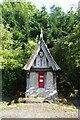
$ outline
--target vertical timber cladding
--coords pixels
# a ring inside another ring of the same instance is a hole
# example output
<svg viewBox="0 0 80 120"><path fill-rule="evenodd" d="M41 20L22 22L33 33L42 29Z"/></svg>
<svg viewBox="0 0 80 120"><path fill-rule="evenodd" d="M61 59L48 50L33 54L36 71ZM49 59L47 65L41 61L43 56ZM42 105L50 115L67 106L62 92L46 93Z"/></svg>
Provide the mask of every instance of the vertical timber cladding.
<svg viewBox="0 0 80 120"><path fill-rule="evenodd" d="M54 90L57 90L57 82L56 84L57 81L56 74L57 73L53 72L53 86Z"/></svg>
<svg viewBox="0 0 80 120"><path fill-rule="evenodd" d="M34 89L38 88L38 73L36 72L30 72L30 77L29 88L34 88Z"/></svg>
<svg viewBox="0 0 80 120"><path fill-rule="evenodd" d="M47 87L46 85L47 89L53 90L53 72L47 72Z"/></svg>
<svg viewBox="0 0 80 120"><path fill-rule="evenodd" d="M26 74L26 90L30 88L29 87L30 75L28 71Z"/></svg>

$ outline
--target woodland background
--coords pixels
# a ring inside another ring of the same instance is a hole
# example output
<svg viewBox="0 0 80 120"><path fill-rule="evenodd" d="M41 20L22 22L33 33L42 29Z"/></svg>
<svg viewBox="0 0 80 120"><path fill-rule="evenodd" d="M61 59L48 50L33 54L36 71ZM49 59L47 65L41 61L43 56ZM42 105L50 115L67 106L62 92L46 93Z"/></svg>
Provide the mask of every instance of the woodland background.
<svg viewBox="0 0 80 120"><path fill-rule="evenodd" d="M22 68L26 63L33 51L39 39L40 35L40 31L41 27L43 29L44 39L53 57L61 68L61 71L58 72L57 82L58 86L59 97L69 98L72 97L80 97L80 21L79 10L73 11L73 7L66 13L59 7L52 5L50 9L50 13L48 13L45 6L42 7L41 10L37 9L35 5L34 5L30 2L3 2L0 6L1 11L0 20L0 64L0 69L2 69L2 87L3 99L5 98L9 98L14 99L17 97L24 96L25 88L26 80L25 82L26 73Z"/></svg>

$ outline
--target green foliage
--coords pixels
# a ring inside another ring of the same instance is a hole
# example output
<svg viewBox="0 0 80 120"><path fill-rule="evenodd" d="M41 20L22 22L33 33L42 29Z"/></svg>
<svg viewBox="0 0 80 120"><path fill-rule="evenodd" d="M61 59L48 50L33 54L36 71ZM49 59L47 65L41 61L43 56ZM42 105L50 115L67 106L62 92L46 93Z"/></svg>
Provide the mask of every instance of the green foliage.
<svg viewBox="0 0 80 120"><path fill-rule="evenodd" d="M27 42L27 38L32 35L30 34L34 32L35 32L34 29L38 30L39 26L36 22L35 18L33 17L37 14L38 14L39 11L36 9L36 7L29 2L28 3L22 2L5 2L4 4L3 2L2 9L2 13L3 21L4 25L9 24L10 30L13 34L13 38L14 40L18 40L22 42ZM35 36L34 34L33 39Z"/></svg>
<svg viewBox="0 0 80 120"><path fill-rule="evenodd" d="M54 58L61 68L61 72L59 73L58 82L58 87L59 93L61 93L68 98L73 91L73 94L75 89L78 90L78 96L80 92L80 78L79 74L80 62L80 46L79 48L80 40L80 24L77 10L75 13L71 8L71 11L64 13L61 8L54 5L51 8L51 12L47 13L45 6L42 7L40 12L33 4L29 2L24 2L20 1L22 2L4 2L0 5L1 7L0 8L2 12L2 19L0 16L0 20L4 24L0 24L0 64L0 69L3 69L3 93L9 97L14 97L17 91L17 96L21 90L26 91L24 90L25 82L25 73L22 69L23 67L26 63L32 53L39 38L40 32L41 27L42 27L44 35L44 39L48 46Z"/></svg>
<svg viewBox="0 0 80 120"><path fill-rule="evenodd" d="M76 27L78 26L76 26L73 33L72 33L61 39L59 39L55 42L55 46L54 47L51 51L52 52L54 51L53 55L55 59L61 67L61 69L62 69L60 74L59 77L60 78L58 82L59 92L63 92L63 95L66 97L70 97L70 94L71 92L75 94L75 92L73 91L78 90L78 96L80 92L80 75L79 71L80 67L80 53L79 44L80 40L79 35L79 31L76 32Z"/></svg>
<svg viewBox="0 0 80 120"><path fill-rule="evenodd" d="M25 42L24 44L25 48L24 50L22 45L24 45L18 41L14 41L12 38L12 34L7 30L5 29L3 24L1 24L0 27L1 28L0 31L1 36L0 40L1 50L0 48L1 56L0 63L3 63L1 64L0 64L0 68L3 69L3 94L5 95L9 95L6 97L11 97L12 99L13 93L16 93L17 85L16 88L11 91L11 90L15 85L16 84L15 81L19 81L16 83L19 83L19 87L22 82L24 78L24 81L25 81L25 77L24 73L25 74L22 69L22 68L24 65L25 63L26 65L27 60L30 56L36 44L36 42L35 44L33 40L32 42L29 38L27 45ZM24 86L24 88L23 91L25 88ZM24 83L26 82L23 82Z"/></svg>

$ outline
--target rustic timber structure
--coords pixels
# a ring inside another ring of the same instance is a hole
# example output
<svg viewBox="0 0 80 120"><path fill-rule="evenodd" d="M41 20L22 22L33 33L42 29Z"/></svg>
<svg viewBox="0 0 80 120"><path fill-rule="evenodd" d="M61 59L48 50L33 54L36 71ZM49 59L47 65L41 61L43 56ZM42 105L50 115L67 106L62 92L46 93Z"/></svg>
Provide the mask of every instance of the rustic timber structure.
<svg viewBox="0 0 80 120"><path fill-rule="evenodd" d="M60 70L60 68L55 61L51 55L47 47L47 46L44 41L43 38L42 29L41 31L40 40L37 45L27 64L25 65L23 69L26 70L26 89L25 96L28 97L39 97L50 98L54 98L58 97L57 87L56 80L56 71L59 70Z"/></svg>

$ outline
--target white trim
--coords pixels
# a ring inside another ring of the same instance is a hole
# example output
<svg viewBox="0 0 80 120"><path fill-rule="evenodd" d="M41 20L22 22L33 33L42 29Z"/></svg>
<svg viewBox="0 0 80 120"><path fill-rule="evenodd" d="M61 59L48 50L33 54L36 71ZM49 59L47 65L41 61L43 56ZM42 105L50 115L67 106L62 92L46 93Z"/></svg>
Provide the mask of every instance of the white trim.
<svg viewBox="0 0 80 120"><path fill-rule="evenodd" d="M40 78L44 78L44 76L40 76Z"/></svg>
<svg viewBox="0 0 80 120"><path fill-rule="evenodd" d="M40 79L39 82L43 82L43 79Z"/></svg>

